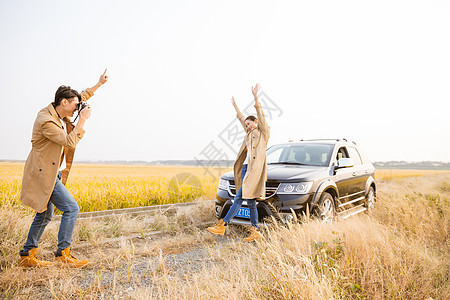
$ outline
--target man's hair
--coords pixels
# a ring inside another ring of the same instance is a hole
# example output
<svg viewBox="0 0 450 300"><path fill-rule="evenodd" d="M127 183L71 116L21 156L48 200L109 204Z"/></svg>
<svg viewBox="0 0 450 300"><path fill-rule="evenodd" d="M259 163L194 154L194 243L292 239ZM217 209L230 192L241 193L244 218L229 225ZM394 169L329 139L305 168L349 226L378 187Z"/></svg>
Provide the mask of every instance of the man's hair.
<svg viewBox="0 0 450 300"><path fill-rule="evenodd" d="M244 121L249 120L253 121L257 120L257 118L251 115L247 117Z"/></svg>
<svg viewBox="0 0 450 300"><path fill-rule="evenodd" d="M72 89L71 88L70 86L66 86L62 85L57 90L55 94L55 99L53 103L54 108L55 107L61 104L62 99L67 99L69 100L70 98L77 97L81 102L81 96L76 90Z"/></svg>

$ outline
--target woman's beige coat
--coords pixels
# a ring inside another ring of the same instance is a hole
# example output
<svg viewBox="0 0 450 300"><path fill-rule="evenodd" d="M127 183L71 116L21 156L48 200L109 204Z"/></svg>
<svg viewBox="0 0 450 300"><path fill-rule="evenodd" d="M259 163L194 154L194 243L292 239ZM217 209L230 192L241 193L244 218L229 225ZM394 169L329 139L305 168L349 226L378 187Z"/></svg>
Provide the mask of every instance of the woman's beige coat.
<svg viewBox="0 0 450 300"><path fill-rule="evenodd" d="M260 104L261 103L255 104L258 121L258 127L251 131L247 132L234 165L234 174L236 191L242 186L242 199L250 199L265 200L265 189L267 177L266 151L270 133L270 128L267 123ZM242 184L242 167L247 155L247 151L250 151L248 165L246 173ZM237 117L246 131L245 118L242 113L238 113Z"/></svg>
<svg viewBox="0 0 450 300"><path fill-rule="evenodd" d="M50 104L39 112L35 121L32 134L32 148L26 161L24 171L20 196L22 203L32 208L38 212L46 211L48 202L51 196L56 180L57 175L65 153L66 152L66 180L68 173L67 168L71 166L75 147L82 137L85 131L76 125L72 130L68 128L69 134L64 130L58 115L52 104ZM81 93L82 101L88 100L93 94L89 88Z"/></svg>

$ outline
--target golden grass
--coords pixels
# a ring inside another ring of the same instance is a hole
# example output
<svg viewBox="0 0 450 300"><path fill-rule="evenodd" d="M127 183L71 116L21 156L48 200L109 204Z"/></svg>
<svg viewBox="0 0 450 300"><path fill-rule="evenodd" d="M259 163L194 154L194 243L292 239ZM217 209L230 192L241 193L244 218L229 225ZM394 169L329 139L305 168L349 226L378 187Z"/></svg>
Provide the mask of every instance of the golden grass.
<svg viewBox="0 0 450 300"><path fill-rule="evenodd" d="M214 199L217 189L217 180L222 174L232 169L228 168L209 169L214 176L210 176L203 167L169 166L127 165L74 164L67 184L67 188L78 202L81 212L165 204L193 201L200 198L207 199ZM20 203L19 196L24 163L10 163L0 162L0 205L16 205ZM445 173L449 170L382 170L376 170L376 177L378 181L391 180L397 180L403 178ZM33 212L20 206L31 213Z"/></svg>
<svg viewBox="0 0 450 300"><path fill-rule="evenodd" d="M381 181L386 180L397 180L408 177L415 177L428 175L441 174L450 173L450 170L418 170L410 169L412 170L400 169L376 169L375 174L376 178Z"/></svg>
<svg viewBox="0 0 450 300"><path fill-rule="evenodd" d="M72 169L67 184L67 188L77 201L81 212L165 204L193 201L200 198L213 199L217 190L218 179L220 175L230 170L225 168L209 169L217 178L208 175L203 167L165 166L119 165L96 165L92 164L79 165L75 164ZM20 189L24 163L0 163L0 205L19 205Z"/></svg>

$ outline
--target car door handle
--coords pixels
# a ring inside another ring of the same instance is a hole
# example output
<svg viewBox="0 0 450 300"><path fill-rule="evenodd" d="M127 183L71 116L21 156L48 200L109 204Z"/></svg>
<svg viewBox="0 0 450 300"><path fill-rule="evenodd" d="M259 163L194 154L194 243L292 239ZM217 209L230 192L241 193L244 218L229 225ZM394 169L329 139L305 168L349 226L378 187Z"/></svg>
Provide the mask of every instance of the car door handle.
<svg viewBox="0 0 450 300"><path fill-rule="evenodd" d="M353 171L352 176L356 176L357 174L358 173L354 172Z"/></svg>

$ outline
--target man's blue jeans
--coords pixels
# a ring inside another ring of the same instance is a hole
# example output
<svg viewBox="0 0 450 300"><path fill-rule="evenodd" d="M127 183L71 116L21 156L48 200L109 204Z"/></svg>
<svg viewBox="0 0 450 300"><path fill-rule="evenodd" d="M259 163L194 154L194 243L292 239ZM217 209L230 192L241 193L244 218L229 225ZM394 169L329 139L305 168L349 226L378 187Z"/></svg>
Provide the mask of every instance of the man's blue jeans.
<svg viewBox="0 0 450 300"><path fill-rule="evenodd" d="M235 196L233 205L231 207L227 213L227 214L223 219L224 222L228 224L235 215L236 215L240 208L244 199L242 197L242 184L241 186ZM245 199L247 202L249 208L251 225L254 227L258 228L258 213L255 199ZM244 164L242 170L242 183L247 170L247 164Z"/></svg>
<svg viewBox="0 0 450 300"><path fill-rule="evenodd" d="M38 247L38 243L47 225L52 219L54 206L56 206L59 210L63 212L58 235L58 250L63 250L70 246L75 224L79 211L79 206L75 200L68 191L61 181L61 173L59 171L53 191L47 206L47 210L41 213L37 213L30 227L26 243L24 246L23 252L27 252L31 249Z"/></svg>

